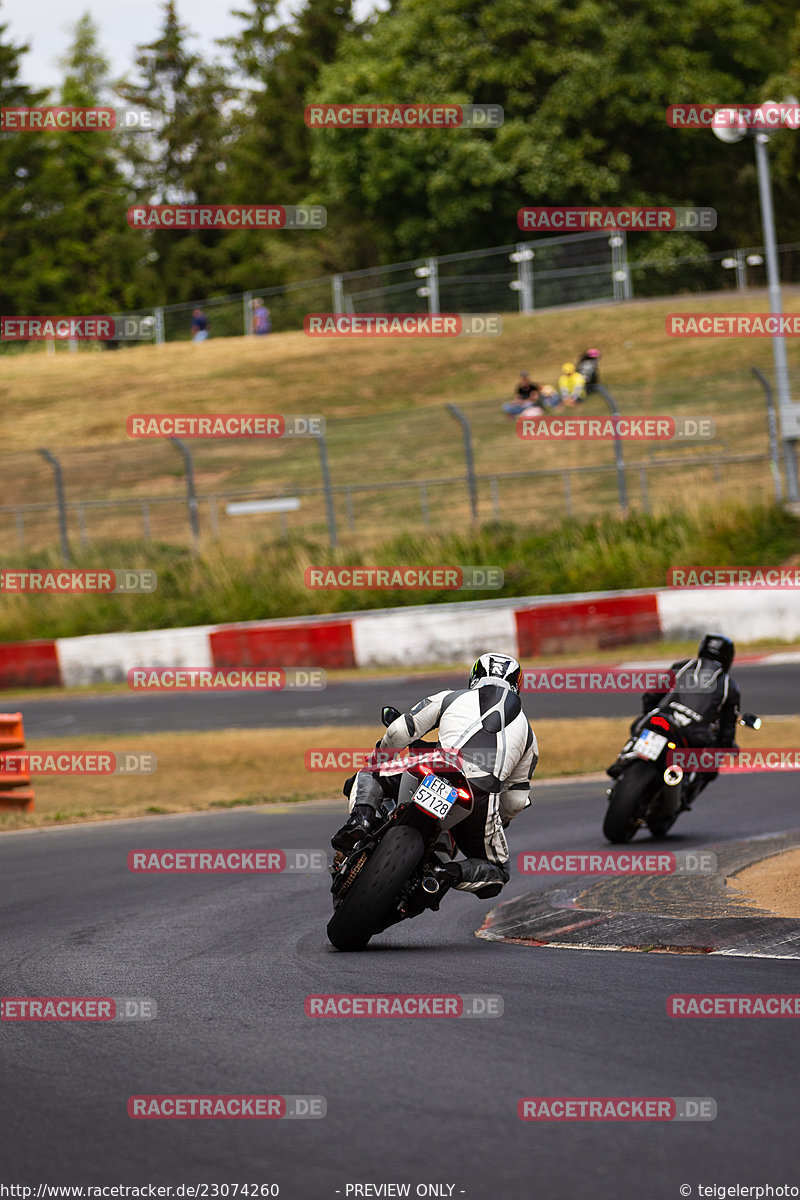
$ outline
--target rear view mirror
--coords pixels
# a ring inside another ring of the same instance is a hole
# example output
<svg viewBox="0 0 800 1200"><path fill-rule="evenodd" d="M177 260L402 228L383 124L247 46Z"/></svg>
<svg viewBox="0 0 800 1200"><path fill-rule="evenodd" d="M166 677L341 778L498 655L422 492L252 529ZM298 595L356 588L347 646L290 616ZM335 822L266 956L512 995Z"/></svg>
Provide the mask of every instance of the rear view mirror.
<svg viewBox="0 0 800 1200"><path fill-rule="evenodd" d="M387 727L395 721L402 714L399 710L392 706L384 706L382 709L381 717L383 725Z"/></svg>

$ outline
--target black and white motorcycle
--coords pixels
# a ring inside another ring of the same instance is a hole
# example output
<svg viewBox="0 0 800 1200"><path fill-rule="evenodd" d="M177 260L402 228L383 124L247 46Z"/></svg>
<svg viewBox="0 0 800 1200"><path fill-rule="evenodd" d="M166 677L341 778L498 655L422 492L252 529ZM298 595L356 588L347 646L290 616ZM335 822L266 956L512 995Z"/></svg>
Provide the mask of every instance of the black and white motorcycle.
<svg viewBox="0 0 800 1200"><path fill-rule="evenodd" d="M452 855L453 843L448 831L471 814L476 800L457 751L438 748L435 743L415 741L404 754L381 764L378 768L384 797L377 809L381 822L348 852L337 851L331 869L334 912L327 926L328 939L338 950L363 951L371 937L398 922L417 916L427 910L436 910L452 879L441 865ZM387 706L382 709L382 723L388 727L400 714L397 709Z"/></svg>

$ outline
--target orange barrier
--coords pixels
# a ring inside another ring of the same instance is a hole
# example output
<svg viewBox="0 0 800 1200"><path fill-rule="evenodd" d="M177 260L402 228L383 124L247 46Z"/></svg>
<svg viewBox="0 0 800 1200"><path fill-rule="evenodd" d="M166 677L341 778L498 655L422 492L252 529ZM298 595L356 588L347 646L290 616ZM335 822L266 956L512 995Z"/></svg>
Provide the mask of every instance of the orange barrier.
<svg viewBox="0 0 800 1200"><path fill-rule="evenodd" d="M34 808L34 792L30 785L30 777L20 772L0 769L0 809L18 809L30 813ZM18 712L13 714L0 714L0 756L10 751L23 749L25 745L24 731L22 714ZM1 766L5 768L4 761Z"/></svg>

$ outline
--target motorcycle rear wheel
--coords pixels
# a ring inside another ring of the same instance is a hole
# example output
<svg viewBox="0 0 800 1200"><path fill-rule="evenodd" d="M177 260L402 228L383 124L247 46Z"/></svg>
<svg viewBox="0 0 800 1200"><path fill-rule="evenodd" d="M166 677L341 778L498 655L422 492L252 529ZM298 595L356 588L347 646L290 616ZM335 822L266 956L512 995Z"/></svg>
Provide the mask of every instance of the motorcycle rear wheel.
<svg viewBox="0 0 800 1200"><path fill-rule="evenodd" d="M645 808L647 802L657 786L658 778L652 767L638 760L629 766L613 786L608 808L603 825L603 835L612 843L626 843L632 839L640 826L637 818Z"/></svg>
<svg viewBox="0 0 800 1200"><path fill-rule="evenodd" d="M407 825L400 825L388 830L329 921L327 928L328 939L340 951L359 951L364 949L372 936L384 926L403 886L419 863L425 851L425 842L419 831Z"/></svg>

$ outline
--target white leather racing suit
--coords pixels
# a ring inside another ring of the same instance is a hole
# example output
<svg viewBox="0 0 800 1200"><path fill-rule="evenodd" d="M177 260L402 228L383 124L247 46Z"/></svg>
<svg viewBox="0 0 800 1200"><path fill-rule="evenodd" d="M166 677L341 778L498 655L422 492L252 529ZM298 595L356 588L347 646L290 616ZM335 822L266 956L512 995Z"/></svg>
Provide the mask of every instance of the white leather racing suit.
<svg viewBox="0 0 800 1200"><path fill-rule="evenodd" d="M522 709L519 696L506 681L488 676L469 689L441 692L421 700L387 727L379 745L381 749L403 749L438 726L438 743L443 749L460 751L463 767L478 800L472 815L452 828L452 836L468 861L462 864L462 879L457 888L485 893L487 883L504 885L510 877L507 866L509 855L504 829L517 814L530 804L530 784L538 759L538 742ZM357 774L350 796L350 811L357 805L378 806L383 795L378 776L364 768Z"/></svg>

